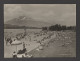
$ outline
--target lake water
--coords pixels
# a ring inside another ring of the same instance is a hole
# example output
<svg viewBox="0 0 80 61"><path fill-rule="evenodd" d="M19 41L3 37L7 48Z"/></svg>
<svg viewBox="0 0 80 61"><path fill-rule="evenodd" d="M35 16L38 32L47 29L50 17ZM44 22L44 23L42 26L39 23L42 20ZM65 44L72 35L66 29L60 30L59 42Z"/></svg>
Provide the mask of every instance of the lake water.
<svg viewBox="0 0 80 61"><path fill-rule="evenodd" d="M6 35L10 36L8 35L12 36L16 36L15 35L20 33L24 33L25 31L24 29L4 29L4 36L8 36ZM35 32L36 33L42 31L42 29L27 29L26 28L26 33L30 33L30 34Z"/></svg>

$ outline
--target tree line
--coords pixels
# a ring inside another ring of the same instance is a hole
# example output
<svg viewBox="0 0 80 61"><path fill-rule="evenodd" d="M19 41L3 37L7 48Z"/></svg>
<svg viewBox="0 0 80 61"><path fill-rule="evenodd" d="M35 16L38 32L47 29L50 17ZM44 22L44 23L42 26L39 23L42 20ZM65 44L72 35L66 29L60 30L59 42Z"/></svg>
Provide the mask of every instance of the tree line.
<svg viewBox="0 0 80 61"><path fill-rule="evenodd" d="M46 30L55 31L68 30L72 30L76 31L76 26L69 26L57 24L55 25L54 25L47 27L42 27L42 30Z"/></svg>

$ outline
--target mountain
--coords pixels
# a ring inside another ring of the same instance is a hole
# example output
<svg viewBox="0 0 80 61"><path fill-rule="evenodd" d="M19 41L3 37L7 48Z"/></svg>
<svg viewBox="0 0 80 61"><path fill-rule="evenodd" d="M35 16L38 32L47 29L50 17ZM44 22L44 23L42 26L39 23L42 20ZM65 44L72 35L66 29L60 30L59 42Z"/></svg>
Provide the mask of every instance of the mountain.
<svg viewBox="0 0 80 61"><path fill-rule="evenodd" d="M15 18L8 21L3 24L7 24L8 27L8 23L10 25L22 26L31 27L35 27L42 28L40 27L50 26L51 24L46 22L36 21L35 20L31 18L27 18L26 16L20 16L17 18Z"/></svg>

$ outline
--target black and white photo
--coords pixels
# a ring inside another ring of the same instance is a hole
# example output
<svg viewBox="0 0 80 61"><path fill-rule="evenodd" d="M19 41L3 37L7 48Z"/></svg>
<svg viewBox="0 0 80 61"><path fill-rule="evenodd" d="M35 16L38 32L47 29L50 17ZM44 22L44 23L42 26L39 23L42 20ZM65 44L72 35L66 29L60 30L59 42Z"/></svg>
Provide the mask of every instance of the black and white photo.
<svg viewBox="0 0 80 61"><path fill-rule="evenodd" d="M40 58L57 57L76 57L76 4L4 4L4 58Z"/></svg>

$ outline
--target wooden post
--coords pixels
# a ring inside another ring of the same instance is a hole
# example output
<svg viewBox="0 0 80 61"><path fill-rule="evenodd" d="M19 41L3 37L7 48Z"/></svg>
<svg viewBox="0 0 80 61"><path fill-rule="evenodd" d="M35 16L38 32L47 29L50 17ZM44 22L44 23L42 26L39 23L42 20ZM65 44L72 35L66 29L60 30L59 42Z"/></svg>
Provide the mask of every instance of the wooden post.
<svg viewBox="0 0 80 61"><path fill-rule="evenodd" d="M17 44L16 46L16 54L17 52Z"/></svg>

